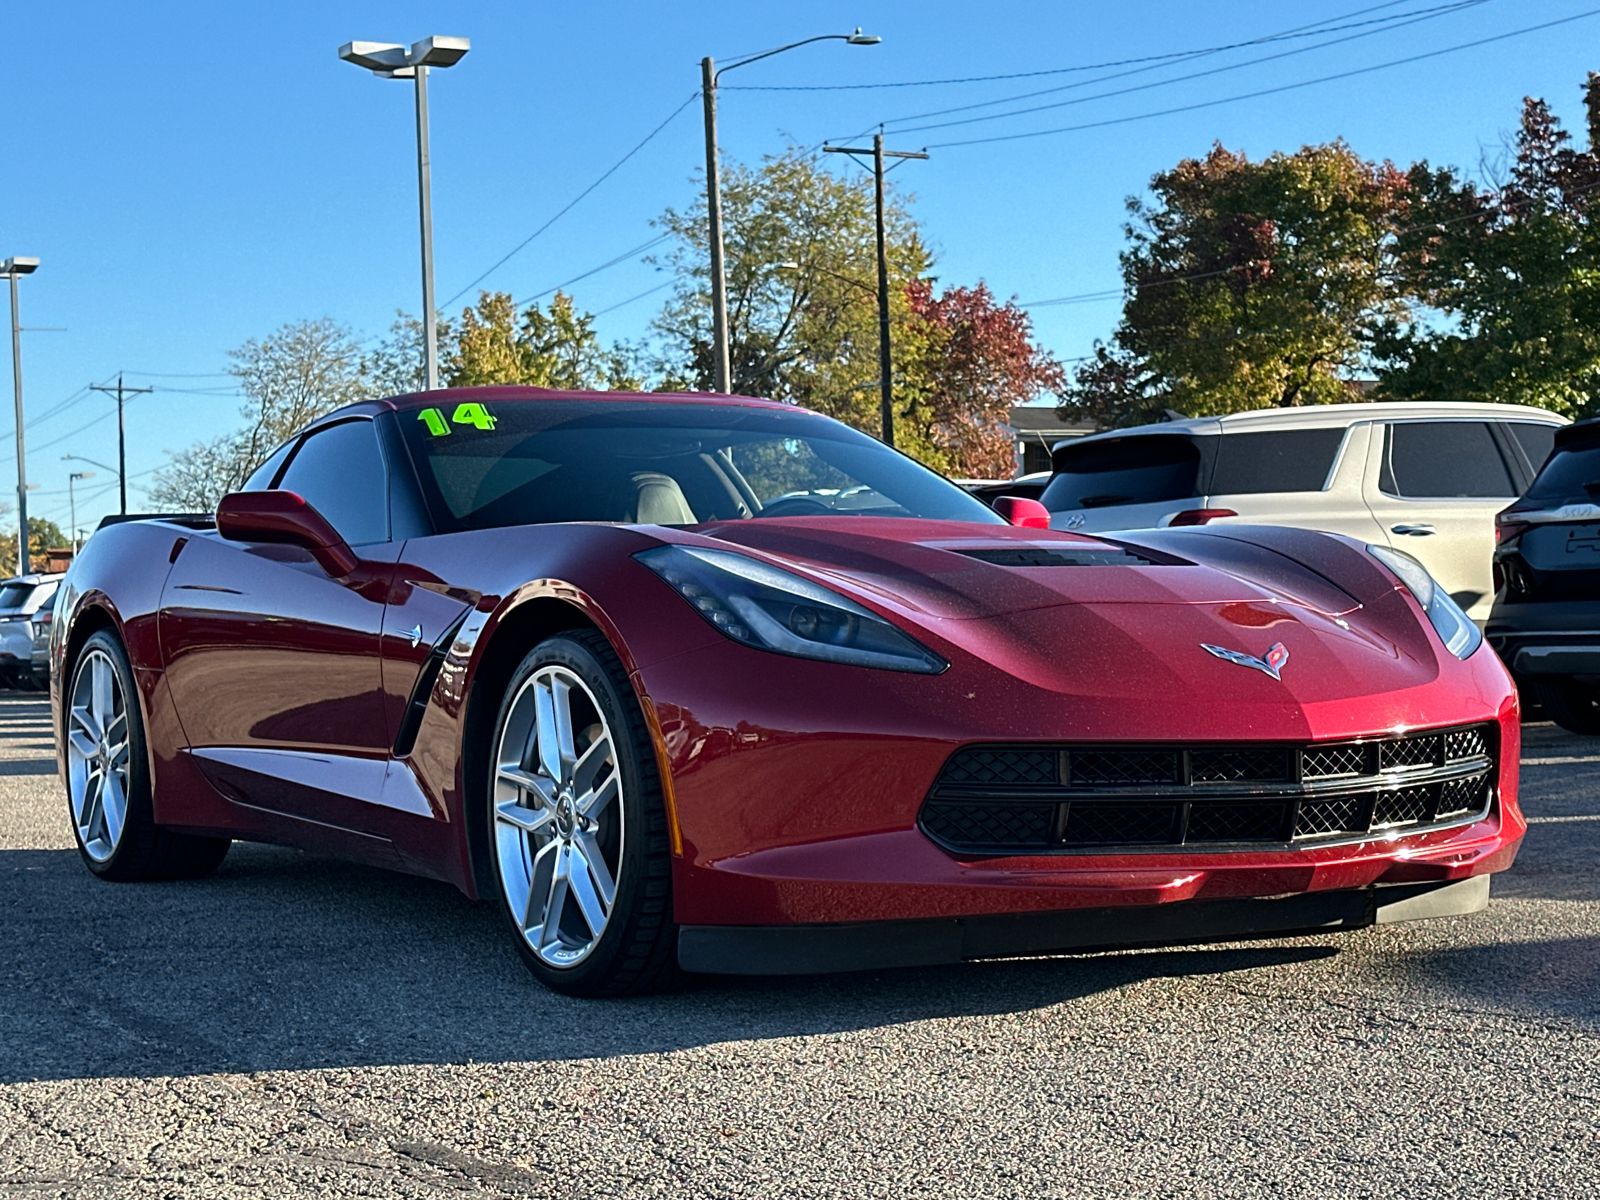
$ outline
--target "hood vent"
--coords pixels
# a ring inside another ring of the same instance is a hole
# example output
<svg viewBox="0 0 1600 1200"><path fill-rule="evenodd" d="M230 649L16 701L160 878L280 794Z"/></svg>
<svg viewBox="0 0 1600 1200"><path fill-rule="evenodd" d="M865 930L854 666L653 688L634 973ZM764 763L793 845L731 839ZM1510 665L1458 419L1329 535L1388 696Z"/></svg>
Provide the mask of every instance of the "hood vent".
<svg viewBox="0 0 1600 1200"><path fill-rule="evenodd" d="M1157 565L1158 559L1142 556L1121 548L1106 548L1090 547L1067 549L1051 549L1040 547L1004 547L956 551L962 555L998 566L1020 568L1090 566L1142 566Z"/></svg>

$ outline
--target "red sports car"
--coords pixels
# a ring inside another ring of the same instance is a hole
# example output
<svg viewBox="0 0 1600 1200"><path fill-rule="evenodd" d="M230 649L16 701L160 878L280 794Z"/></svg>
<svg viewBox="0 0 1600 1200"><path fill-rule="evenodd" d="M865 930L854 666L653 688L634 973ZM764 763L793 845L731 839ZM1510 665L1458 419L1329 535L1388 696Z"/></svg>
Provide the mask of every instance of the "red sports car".
<svg viewBox="0 0 1600 1200"><path fill-rule="evenodd" d="M915 462L828 418L789 406L732 397L572 393L506 388L436 392L343 408L293 438L211 516L136 519L96 533L63 582L51 647L61 768L84 864L105 880L167 878L212 872L234 838L283 843L449 881L499 907L530 970L550 987L585 996L646 990L686 972L784 973L927 964L1082 948L1336 929L1479 909L1526 832L1516 801L1519 730L1515 689L1476 628L1412 558L1338 537L1277 527L1157 530L1100 539L1027 526L1028 501L1011 501L1017 525Z"/></svg>

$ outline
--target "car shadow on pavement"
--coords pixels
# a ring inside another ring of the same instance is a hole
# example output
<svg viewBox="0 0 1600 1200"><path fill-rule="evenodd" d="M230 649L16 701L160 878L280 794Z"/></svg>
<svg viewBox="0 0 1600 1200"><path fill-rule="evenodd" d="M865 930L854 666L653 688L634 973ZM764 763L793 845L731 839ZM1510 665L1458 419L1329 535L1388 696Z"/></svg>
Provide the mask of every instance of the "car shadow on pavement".
<svg viewBox="0 0 1600 1200"><path fill-rule="evenodd" d="M1315 962L1341 953L1324 939L1090 955L804 978L705 978L669 995L610 1001L576 1001L545 991L525 972L491 903L472 904L449 886L272 847L239 844L212 880L121 886L91 879L72 850L0 851L0 989L0 1080L166 1075L387 1064L531 1061L659 1052L729 1041L835 1033L923 1019L1024 1012L1158 979L1209 976L1273 975L1275 967L1300 970L1307 988L1329 982ZM1523 980L1550 949L1525 943L1423 953L1422 970L1490 1004L1516 1008Z"/></svg>
<svg viewBox="0 0 1600 1200"><path fill-rule="evenodd" d="M548 1060L664 1051L719 1042L837 1032L921 1019L1030 1010L1154 978L1244 972L1320 959L1338 952L1324 945L1287 943L995 963L803 978L701 978L668 995L608 1001L576 1001L544 990L525 971L492 904L470 902L446 885L271 847L237 844L215 879L129 886L95 881L71 850L0 850L0 1021L0 1080L160 1075L401 1063Z"/></svg>

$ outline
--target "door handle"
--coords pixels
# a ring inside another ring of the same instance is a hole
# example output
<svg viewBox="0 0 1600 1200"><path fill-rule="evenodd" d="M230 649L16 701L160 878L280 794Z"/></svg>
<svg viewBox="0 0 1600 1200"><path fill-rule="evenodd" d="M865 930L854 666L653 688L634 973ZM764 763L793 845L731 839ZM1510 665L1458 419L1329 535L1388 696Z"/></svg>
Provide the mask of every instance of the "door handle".
<svg viewBox="0 0 1600 1200"><path fill-rule="evenodd" d="M1437 533L1435 526L1428 524L1399 524L1392 527L1391 531L1396 534L1414 536L1428 536Z"/></svg>

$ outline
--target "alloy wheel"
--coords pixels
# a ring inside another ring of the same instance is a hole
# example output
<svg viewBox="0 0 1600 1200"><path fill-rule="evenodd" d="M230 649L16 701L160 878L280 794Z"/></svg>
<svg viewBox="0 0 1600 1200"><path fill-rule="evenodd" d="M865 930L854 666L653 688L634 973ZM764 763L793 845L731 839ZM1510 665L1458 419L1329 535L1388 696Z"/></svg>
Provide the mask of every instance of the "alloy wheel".
<svg viewBox="0 0 1600 1200"><path fill-rule="evenodd" d="M83 658L75 675L69 701L67 743L68 783L72 817L85 852L97 863L109 860L117 848L127 821L130 765L127 699L112 660L100 649L91 649Z"/></svg>
<svg viewBox="0 0 1600 1200"><path fill-rule="evenodd" d="M592 692L576 674L559 665L537 669L522 685L507 711L495 745L493 796L494 835L503 895L528 947L548 966L568 969L585 959L598 943L610 920L622 867L624 807L613 734Z"/></svg>

